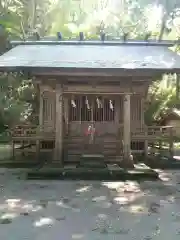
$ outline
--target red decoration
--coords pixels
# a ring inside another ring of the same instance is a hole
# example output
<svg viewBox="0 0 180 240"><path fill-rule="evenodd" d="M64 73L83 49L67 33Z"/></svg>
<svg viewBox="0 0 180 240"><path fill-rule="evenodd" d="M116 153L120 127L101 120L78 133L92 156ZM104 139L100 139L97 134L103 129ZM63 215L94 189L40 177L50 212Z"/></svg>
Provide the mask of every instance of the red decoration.
<svg viewBox="0 0 180 240"><path fill-rule="evenodd" d="M95 128L91 126L89 126L85 132L86 137L87 136L90 135L95 134Z"/></svg>

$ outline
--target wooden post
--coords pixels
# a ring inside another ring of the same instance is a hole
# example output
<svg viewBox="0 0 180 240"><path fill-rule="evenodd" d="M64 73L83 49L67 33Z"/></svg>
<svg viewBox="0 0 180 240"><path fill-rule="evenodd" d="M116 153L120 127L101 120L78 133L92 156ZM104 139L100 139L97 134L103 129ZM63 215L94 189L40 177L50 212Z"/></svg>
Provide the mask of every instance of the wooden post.
<svg viewBox="0 0 180 240"><path fill-rule="evenodd" d="M120 126L120 96L117 96L115 99L115 124L117 127L118 135L118 139L117 139L118 141L116 143L116 149L117 149L116 153L117 157L118 157L122 156L122 138Z"/></svg>
<svg viewBox="0 0 180 240"><path fill-rule="evenodd" d="M133 162L131 156L131 122L130 105L130 98L131 98L130 94L126 94L125 96L124 94L124 129L123 133L124 149L124 166L125 166L129 168L133 168Z"/></svg>
<svg viewBox="0 0 180 240"><path fill-rule="evenodd" d="M147 160L148 156L148 127L146 126L144 127L145 135L144 148L144 152L146 160Z"/></svg>
<svg viewBox="0 0 180 240"><path fill-rule="evenodd" d="M68 98L66 95L64 98L64 111L65 125L66 125L65 127L66 137L68 135L69 129L69 115L68 102Z"/></svg>
<svg viewBox="0 0 180 240"><path fill-rule="evenodd" d="M43 130L44 121L43 117L43 113L44 109L42 108L44 108L43 103L43 88L41 83L39 83L39 127L40 133L38 130L38 134L40 134L40 136ZM36 160L39 161L40 153L41 143L40 139L36 141Z"/></svg>
<svg viewBox="0 0 180 240"><path fill-rule="evenodd" d="M56 117L55 130L56 128L55 135L55 148L54 161L58 162L61 166L62 165L62 161L63 145L63 89L61 84L57 84L56 87Z"/></svg>
<svg viewBox="0 0 180 240"><path fill-rule="evenodd" d="M38 140L40 139L36 140L36 160L39 161L40 153L40 140Z"/></svg>
<svg viewBox="0 0 180 240"><path fill-rule="evenodd" d="M176 100L179 100L180 95L179 97L180 89L180 75L178 74L176 74Z"/></svg>
<svg viewBox="0 0 180 240"><path fill-rule="evenodd" d="M144 122L144 118L145 104L145 100L143 96L141 98L141 127L140 125L141 129L143 128L145 123Z"/></svg>
<svg viewBox="0 0 180 240"><path fill-rule="evenodd" d="M15 157L15 144L13 139L12 141L12 157L13 161Z"/></svg>
<svg viewBox="0 0 180 240"><path fill-rule="evenodd" d="M174 153L174 151L173 146L174 148L173 139L174 141L173 136L173 128L170 128L169 131L170 131L169 138L169 148L170 156L173 157Z"/></svg>
<svg viewBox="0 0 180 240"><path fill-rule="evenodd" d="M39 105L39 122L40 130L43 126L43 89L41 85L39 85L39 98L40 98L39 102L40 100Z"/></svg>

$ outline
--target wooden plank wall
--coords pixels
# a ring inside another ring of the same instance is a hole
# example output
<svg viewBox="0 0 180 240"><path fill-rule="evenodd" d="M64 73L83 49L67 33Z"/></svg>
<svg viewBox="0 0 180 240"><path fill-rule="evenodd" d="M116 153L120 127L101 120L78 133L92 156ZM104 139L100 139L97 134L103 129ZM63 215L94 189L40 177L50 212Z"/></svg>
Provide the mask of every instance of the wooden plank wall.
<svg viewBox="0 0 180 240"><path fill-rule="evenodd" d="M55 108L56 104L55 100L55 96L54 92L46 92L48 91L44 92L43 97L43 125L45 129L50 128L50 129L54 129L55 127Z"/></svg>
<svg viewBox="0 0 180 240"><path fill-rule="evenodd" d="M137 128L141 128L143 126L144 122L144 112L143 103L143 99L142 95L141 95L136 94L131 96L131 129L132 131L136 129Z"/></svg>

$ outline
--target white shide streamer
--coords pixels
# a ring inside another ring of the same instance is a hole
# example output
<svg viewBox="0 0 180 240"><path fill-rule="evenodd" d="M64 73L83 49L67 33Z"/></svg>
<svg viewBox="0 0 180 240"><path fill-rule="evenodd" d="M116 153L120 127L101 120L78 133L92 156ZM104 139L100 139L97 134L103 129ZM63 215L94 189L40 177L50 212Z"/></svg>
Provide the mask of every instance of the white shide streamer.
<svg viewBox="0 0 180 240"><path fill-rule="evenodd" d="M112 100L109 101L110 107L111 108L109 109L114 110L113 104Z"/></svg>
<svg viewBox="0 0 180 240"><path fill-rule="evenodd" d="M71 100L71 103L74 108L76 108L76 104L74 100Z"/></svg>
<svg viewBox="0 0 180 240"><path fill-rule="evenodd" d="M91 109L90 108L89 102L86 96L86 101L87 109Z"/></svg>
<svg viewBox="0 0 180 240"><path fill-rule="evenodd" d="M98 97L96 100L98 107L98 108L102 108L102 106L103 108L102 103Z"/></svg>

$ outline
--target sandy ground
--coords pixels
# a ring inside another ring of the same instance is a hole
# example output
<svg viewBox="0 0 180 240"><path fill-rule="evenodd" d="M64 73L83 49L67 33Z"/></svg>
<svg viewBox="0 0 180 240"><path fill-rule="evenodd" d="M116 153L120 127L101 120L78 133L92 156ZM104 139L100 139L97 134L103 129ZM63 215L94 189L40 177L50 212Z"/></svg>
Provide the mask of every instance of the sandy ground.
<svg viewBox="0 0 180 240"><path fill-rule="evenodd" d="M161 181L156 181L152 182L148 181L140 183L136 182L111 182L57 181L32 181L18 180L16 174L9 170L4 170L0 169L0 240L44 240L48 239L52 240L87 239L91 240L106 239L140 240L161 239L172 239L170 240L180 239L180 171L169 171L161 172Z"/></svg>

